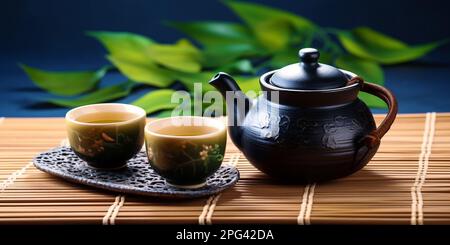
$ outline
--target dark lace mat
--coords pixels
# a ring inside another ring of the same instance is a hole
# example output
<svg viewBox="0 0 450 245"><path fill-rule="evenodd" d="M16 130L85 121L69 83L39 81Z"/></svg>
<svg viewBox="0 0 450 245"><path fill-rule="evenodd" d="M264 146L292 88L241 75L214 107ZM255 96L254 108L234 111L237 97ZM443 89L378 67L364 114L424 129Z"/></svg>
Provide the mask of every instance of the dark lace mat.
<svg viewBox="0 0 450 245"><path fill-rule="evenodd" d="M207 183L204 187L197 189L183 189L167 185L164 179L157 174L151 167L148 162L145 152L141 152L128 162L127 167L120 170L109 171L107 170L100 170L89 167L84 161L77 157L70 147L59 147L46 152L42 153L35 157L34 162L35 167L45 172L62 178L66 180L99 188L124 193L169 198L193 198L211 195L220 192L234 185L239 180L239 171L235 167L228 165L222 165L214 175L207 179Z"/></svg>

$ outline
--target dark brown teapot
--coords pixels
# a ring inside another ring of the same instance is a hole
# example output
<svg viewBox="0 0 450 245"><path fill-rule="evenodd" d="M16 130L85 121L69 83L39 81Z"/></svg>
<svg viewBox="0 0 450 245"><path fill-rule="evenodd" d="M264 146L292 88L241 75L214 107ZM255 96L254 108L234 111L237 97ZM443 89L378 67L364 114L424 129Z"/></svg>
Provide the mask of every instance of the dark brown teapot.
<svg viewBox="0 0 450 245"><path fill-rule="evenodd" d="M351 174L365 166L378 150L381 139L389 129L397 114L397 103L393 94L384 87L366 82L355 74L327 65L318 63L319 52L311 47L299 51L301 62L268 72L261 76L260 81L261 88L265 93L253 101L242 93L235 80L226 73L219 73L210 82L224 97L232 91L236 94L234 99L227 99L227 108L229 117L229 134L234 143L254 166L268 175L288 181L305 182L321 181L337 178ZM379 97L389 105L389 112L377 129L371 111L357 96L360 90ZM240 98L246 106L237 106Z"/></svg>

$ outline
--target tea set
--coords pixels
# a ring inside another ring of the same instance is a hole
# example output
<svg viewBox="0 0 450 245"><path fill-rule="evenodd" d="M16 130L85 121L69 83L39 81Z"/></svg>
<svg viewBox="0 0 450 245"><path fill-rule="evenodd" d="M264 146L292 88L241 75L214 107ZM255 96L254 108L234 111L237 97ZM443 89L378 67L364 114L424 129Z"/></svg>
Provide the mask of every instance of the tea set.
<svg viewBox="0 0 450 245"><path fill-rule="evenodd" d="M185 197L208 195L225 189L235 184L239 178L239 172L235 167L223 164L227 139L227 133L234 144L257 169L281 182L305 183L331 180L349 175L364 167L378 151L380 141L394 121L397 113L397 103L393 94L386 88L365 81L351 72L318 62L320 54L315 48L304 48L299 51L300 62L263 74L259 81L263 93L255 99L249 98L241 91L237 82L228 74L221 72L214 76L209 83L217 89L224 97L231 92L236 95L236 99L226 101L228 116L228 126L223 122L214 118L189 116L172 117L154 120L146 124L146 114L144 110L132 105L113 103L87 105L70 110L66 115L67 134L71 148L58 149L38 155L34 162L37 168L73 181L112 190L151 195L160 192L161 196L170 196L175 193ZM357 97L360 91L377 96L387 103L389 109L385 119L377 127L370 109ZM135 187L127 188L128 178L140 178L145 180L130 182ZM144 179L151 175L155 178L150 183ZM150 185L158 186L157 190L149 191ZM239 99L245 102L243 107L238 103ZM108 177L98 181L101 175ZM183 191L191 194L183 196ZM141 150L145 144L145 153ZM72 167L70 162L77 162Z"/></svg>

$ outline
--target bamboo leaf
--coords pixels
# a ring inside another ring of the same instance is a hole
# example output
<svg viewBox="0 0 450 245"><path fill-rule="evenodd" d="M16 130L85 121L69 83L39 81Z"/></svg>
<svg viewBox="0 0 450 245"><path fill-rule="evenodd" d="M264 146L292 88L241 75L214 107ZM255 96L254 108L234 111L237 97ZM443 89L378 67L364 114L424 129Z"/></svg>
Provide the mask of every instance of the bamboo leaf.
<svg viewBox="0 0 450 245"><path fill-rule="evenodd" d="M255 73L255 69L250 61L246 59L242 59L244 60L238 60L227 64L218 68L217 71L218 72L220 71L229 73L233 74L250 73Z"/></svg>
<svg viewBox="0 0 450 245"><path fill-rule="evenodd" d="M219 66L223 66L235 61L241 58L246 57L259 57L263 56L267 54L267 50L262 49L261 47L250 44L244 43L236 43L232 44L226 44L222 45L208 46L203 50L203 54L202 65L207 68L215 68Z"/></svg>
<svg viewBox="0 0 450 245"><path fill-rule="evenodd" d="M170 89L160 89L149 92L140 98L131 103L144 109L146 112L148 114L156 112L160 110L170 109L174 109L177 105L176 103L172 103L171 101L172 95L177 91Z"/></svg>
<svg viewBox="0 0 450 245"><path fill-rule="evenodd" d="M97 31L91 31L86 34L96 39L101 42L111 55L125 59L134 60L146 61L149 59L148 55L145 51L154 43L154 41L144 36L136 34L125 32L119 32Z"/></svg>
<svg viewBox="0 0 450 245"><path fill-rule="evenodd" d="M381 66L376 63L372 61L365 60L352 56L343 56L336 59L335 64L339 67L343 69L351 71L355 73L366 81L380 85L384 85L384 75ZM386 108L387 106L384 101L375 96L362 92L359 94L359 98L362 100L370 107Z"/></svg>
<svg viewBox="0 0 450 245"><path fill-rule="evenodd" d="M181 71L190 72L197 72L201 70L200 62L202 58L201 53L197 48L188 41L183 39L172 45L154 44L149 46L146 51L149 57L157 63L172 69Z"/></svg>
<svg viewBox="0 0 450 245"><path fill-rule="evenodd" d="M92 89L97 85L100 80L106 73L109 67L103 67L95 71L73 71L67 72L51 71L47 71L34 68L20 63L20 67L25 71L28 76L34 83L34 84L50 93L57 95L66 96L71 96L80 94L88 91Z"/></svg>
<svg viewBox="0 0 450 245"><path fill-rule="evenodd" d="M183 84L189 91L194 91L195 87L195 83L197 83L201 84L203 93L205 92L215 90L212 86L208 84L209 80L215 75L215 72L210 71L206 71L197 73L190 73L174 71L171 73L176 77L176 81L177 80Z"/></svg>
<svg viewBox="0 0 450 245"><path fill-rule="evenodd" d="M267 48L271 50L280 50L286 47L290 40L292 33L296 32L299 33L311 32L314 28L314 24L309 20L288 12L253 3L232 1L226 1L225 4L241 18L246 23L256 36L261 43Z"/></svg>
<svg viewBox="0 0 450 245"><path fill-rule="evenodd" d="M357 74L367 81L378 84L383 85L384 83L384 75L381 66L374 62L365 60L352 56L341 56L336 59L335 64L339 67L343 69L351 71Z"/></svg>
<svg viewBox="0 0 450 245"><path fill-rule="evenodd" d="M298 50L291 48L289 48L278 52L274 54L270 61L268 63L270 67L277 69L285 66L289 64L297 63L299 62L298 51Z"/></svg>
<svg viewBox="0 0 450 245"><path fill-rule="evenodd" d="M169 109L170 110L163 110L155 116L157 117L155 118L165 118L175 116L182 116L180 115L171 115L173 114L173 110Z"/></svg>
<svg viewBox="0 0 450 245"><path fill-rule="evenodd" d="M434 42L425 44L410 46L396 39L383 34L367 27L360 27L349 31L341 31L337 33L338 38L346 50L352 54L358 57L375 61L384 64L394 64L414 60L420 58L445 42Z"/></svg>
<svg viewBox="0 0 450 245"><path fill-rule="evenodd" d="M250 77L237 76L236 79L242 91L245 93L252 91L253 92L256 94L259 93L260 90L261 92L259 80L260 78L256 76Z"/></svg>
<svg viewBox="0 0 450 245"><path fill-rule="evenodd" d="M263 50L253 35L250 29L240 24L225 22L192 22L188 23L174 22L170 22L169 25L185 33L200 43L204 46L202 64L205 67L215 67L225 65L241 57L251 55L262 55Z"/></svg>
<svg viewBox="0 0 450 245"><path fill-rule="evenodd" d="M227 22L219 22L209 21L207 22L192 22L188 23L180 22L168 22L169 26L173 27L183 32L200 43L205 46L218 45L241 43L255 43L255 40L250 30L246 27L240 24Z"/></svg>
<svg viewBox="0 0 450 245"><path fill-rule="evenodd" d="M105 102L121 98L127 96L131 91L135 83L130 81L122 83L108 87L103 88L91 93L77 98L65 99L51 99L47 101L51 103L60 106L67 107L74 107L91 104Z"/></svg>
<svg viewBox="0 0 450 245"><path fill-rule="evenodd" d="M133 60L129 60L113 56L108 56L107 58L126 76L134 81L139 82L158 87L167 87L175 80L170 71L160 68L156 64L149 60L145 62Z"/></svg>
<svg viewBox="0 0 450 245"><path fill-rule="evenodd" d="M365 102L368 107L373 108L387 108L387 106L385 102L379 98L375 96L364 92L360 92L358 95L358 98Z"/></svg>
<svg viewBox="0 0 450 245"><path fill-rule="evenodd" d="M283 67L287 65L295 63L299 63L300 60L298 55L299 49L297 48L288 48L286 49L278 52L274 54L268 63L269 66L276 69ZM320 63L330 64L332 62L332 58L331 54L327 52L321 51L320 56L320 60L319 58Z"/></svg>
<svg viewBox="0 0 450 245"><path fill-rule="evenodd" d="M110 55L117 59L126 60L136 63L146 63L150 61L167 67L173 69L190 72L196 72L200 70L201 52L187 40L183 39L174 44L158 44L147 38L141 35L123 32L108 32L101 31L97 32L88 32L88 35L94 37L102 43L108 51Z"/></svg>

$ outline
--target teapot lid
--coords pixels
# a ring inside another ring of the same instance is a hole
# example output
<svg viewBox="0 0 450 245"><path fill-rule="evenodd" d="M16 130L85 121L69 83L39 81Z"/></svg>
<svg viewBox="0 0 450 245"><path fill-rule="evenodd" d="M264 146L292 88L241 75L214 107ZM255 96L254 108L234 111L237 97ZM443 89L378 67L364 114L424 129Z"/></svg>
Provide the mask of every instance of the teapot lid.
<svg viewBox="0 0 450 245"><path fill-rule="evenodd" d="M348 79L346 75L338 69L329 65L318 63L320 54L318 50L313 48L304 48L299 51L300 63L297 63L286 66L276 71L270 79L270 83L278 87L282 88L304 90L322 90L343 87L347 85Z"/></svg>

